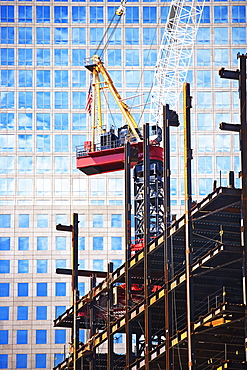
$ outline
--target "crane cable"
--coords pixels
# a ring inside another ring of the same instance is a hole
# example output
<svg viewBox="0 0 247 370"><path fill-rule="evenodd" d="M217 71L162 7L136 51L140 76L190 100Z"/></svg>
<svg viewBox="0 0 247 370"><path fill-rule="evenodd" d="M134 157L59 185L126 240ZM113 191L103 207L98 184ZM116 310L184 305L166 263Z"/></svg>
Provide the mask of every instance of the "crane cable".
<svg viewBox="0 0 247 370"><path fill-rule="evenodd" d="M110 42L113 35L121 19L121 17L124 13L125 15L125 4L127 0L122 0L120 5L115 12L112 18L103 35L98 45L96 51L95 49L95 54L97 54L106 37L108 32L111 27L112 23L113 23L117 15L118 17L118 19L115 24L107 40L106 41L105 45L99 57L102 58L103 55Z"/></svg>

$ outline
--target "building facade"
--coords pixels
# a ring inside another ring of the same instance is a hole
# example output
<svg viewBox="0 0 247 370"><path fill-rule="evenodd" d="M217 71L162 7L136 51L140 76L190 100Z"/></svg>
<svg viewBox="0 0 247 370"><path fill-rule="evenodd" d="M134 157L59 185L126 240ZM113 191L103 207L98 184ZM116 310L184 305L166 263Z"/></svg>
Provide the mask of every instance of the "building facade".
<svg viewBox="0 0 247 370"><path fill-rule="evenodd" d="M106 1L1 1L0 56L1 79L0 120L0 274L0 369L22 369L51 368L62 360L69 350L70 333L65 330L53 328L52 320L70 305L70 277L55 274L55 268L70 268L71 241L70 235L56 230L56 224L70 224L72 213L77 211L80 220L79 245L79 269L107 270L107 261L112 261L117 268L124 259L123 172L88 177L75 169L75 147L90 139L90 119L85 110L90 75L84 67L85 59L96 53L101 57L122 97L128 98L127 102L135 118L140 125L149 118L148 102L162 33L171 3L159 1L129 1L126 7L126 14L115 28L116 20L113 16L120 2ZM240 185L238 175L240 167L238 133L220 132L218 125L221 121L239 123L238 84L234 81L219 79L218 68L237 69L237 52L246 53L246 7L244 1L206 1L187 80L191 85L192 101L193 193L194 200L202 199L211 190L215 179L222 185L227 185L227 172L232 169L236 175L236 186ZM171 200L174 213L181 213L183 208L183 127L181 118L180 128L171 128ZM124 123L122 117L109 93L105 91L106 98L103 102L104 121L107 128L120 126ZM89 278L80 278L79 287L81 296L89 287ZM111 25L102 41L104 33L111 22ZM86 340L82 331L80 341ZM121 342L121 336L115 340Z"/></svg>

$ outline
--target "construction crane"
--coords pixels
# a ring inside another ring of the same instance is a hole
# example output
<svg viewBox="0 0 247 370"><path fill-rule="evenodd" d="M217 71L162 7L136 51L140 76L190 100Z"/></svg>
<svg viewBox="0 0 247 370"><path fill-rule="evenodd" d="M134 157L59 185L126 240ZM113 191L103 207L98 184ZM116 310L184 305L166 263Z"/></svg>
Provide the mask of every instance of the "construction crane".
<svg viewBox="0 0 247 370"><path fill-rule="evenodd" d="M142 167L143 153L143 139L139 128L133 117L127 104L123 101L99 56L95 55L86 63L86 68L90 71L92 78L92 84L90 92L92 100L92 127L91 140L85 142L83 146L77 148L77 168L88 175L117 171L124 169L124 144L127 139L131 145L131 162L129 166L133 167L139 163ZM198 26L201 18L204 3L198 7L195 0L189 3L183 0L174 0L172 3L163 37L156 68L154 85L152 93L152 105L151 114L152 118L151 133L150 157L151 165L155 165L156 181L162 181L163 159L163 149L160 145L162 138L160 125L160 109L163 104L169 104L173 107L178 98L178 91L186 77ZM124 126L119 128L116 133L112 128L107 132L102 121L102 115L101 92L106 88L108 88L117 104L126 122ZM143 181L138 178L142 171L140 167L134 171L134 180L136 211L135 218L136 244L143 238L143 200L140 196L142 192ZM154 227L153 237L163 230L162 215L163 211L157 206L154 210L156 227ZM125 11L125 2L122 2L116 13L121 16ZM163 197L154 190L154 195L157 199ZM163 189L162 183L158 188ZM156 186L154 181L153 188Z"/></svg>
<svg viewBox="0 0 247 370"><path fill-rule="evenodd" d="M171 4L167 21L164 30L161 43L156 65L151 97L150 123L159 125L162 121L162 112L161 107L167 103L171 109L176 109L176 107L183 84L186 80L188 70L191 59L196 38L197 31L200 23L204 7L205 0L199 2L195 0L188 2L185 0L173 0Z"/></svg>
<svg viewBox="0 0 247 370"><path fill-rule="evenodd" d="M83 146L77 147L77 168L81 171L88 175L122 170L124 166L124 150L123 145L125 140L130 140L133 153L131 167L143 158L142 141L142 136L136 122L131 114L128 106L124 103L115 87L113 82L109 74L103 64L99 56L94 55L85 67L92 73L92 89L91 89L93 109L92 110L92 130L91 141L86 141ZM152 131L151 136L156 138L151 142L151 155L162 160L162 152L161 148L157 149L161 138L161 131L158 125L162 126L162 116L161 107L167 103L173 110L175 108L182 86L185 81L190 62L197 31L201 18L204 6L204 1L199 3L195 0L189 3L185 0L173 0L170 9L161 44L158 58L156 66L153 86L151 94L151 107L150 120ZM102 108L100 96L100 92L105 88L109 88L126 122L124 126L119 129L116 134L112 128L107 132L102 121ZM115 15L120 17L125 13L125 8L126 0L123 0ZM112 23L111 21L96 51L97 52L105 37ZM104 78L101 82L100 75ZM106 45L110 42L108 38ZM95 137L99 138L98 142Z"/></svg>

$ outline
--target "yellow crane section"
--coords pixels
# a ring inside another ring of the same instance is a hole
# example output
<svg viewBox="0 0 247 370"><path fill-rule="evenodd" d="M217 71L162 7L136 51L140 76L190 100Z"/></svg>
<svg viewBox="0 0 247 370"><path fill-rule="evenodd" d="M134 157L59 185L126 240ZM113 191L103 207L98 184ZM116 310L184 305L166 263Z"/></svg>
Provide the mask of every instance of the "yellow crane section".
<svg viewBox="0 0 247 370"><path fill-rule="evenodd" d="M93 90L92 129L92 142L94 145L95 139L95 130L98 129L100 135L103 131L102 116L102 107L101 102L100 91L105 88L109 89L119 108L128 125L131 136L135 138L137 142L142 141L142 136L139 130L138 126L130 112L128 105L123 102L121 97L116 88L108 72L104 66L99 56L95 55L91 58L92 64L84 66L90 70L93 76L93 80L92 85ZM102 75L104 81L100 81L100 74ZM105 86L100 86L103 84Z"/></svg>

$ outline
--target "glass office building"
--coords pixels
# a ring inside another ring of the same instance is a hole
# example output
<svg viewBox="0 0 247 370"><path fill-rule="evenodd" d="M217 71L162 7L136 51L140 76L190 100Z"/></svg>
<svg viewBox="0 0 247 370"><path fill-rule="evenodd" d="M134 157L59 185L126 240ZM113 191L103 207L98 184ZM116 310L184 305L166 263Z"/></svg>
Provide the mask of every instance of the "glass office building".
<svg viewBox="0 0 247 370"><path fill-rule="evenodd" d="M78 212L80 221L79 244L79 268L106 270L108 261L112 261L117 268L124 259L123 204L123 173L119 172L88 177L76 170L75 161L75 147L90 139L90 121L85 109L90 77L84 66L86 58L97 52L102 58L121 96L126 99L137 122L148 121L150 93L162 33L167 17L170 3L165 1L129 1L126 7L126 14L114 30L116 24L114 19L102 43L102 38L120 2L106 1L0 1L1 26L0 31L1 103L0 122L0 255L0 369L50 369L62 360L68 351L70 336L69 330L53 328L52 320L70 305L70 277L55 274L55 268L70 268L71 234L55 230L58 223L70 225L72 212ZM244 1L206 1L202 19L195 43L195 50L188 74L193 100L192 120L193 174L193 200L202 199L212 188L215 179L222 185L227 185L227 172L232 169L237 177L240 167L238 133L220 132L218 125L221 121L239 123L238 84L234 81L219 79L218 68L237 69L237 52L246 53L246 7ZM183 128L181 117L181 126L177 129L171 129L171 199L174 213L181 213L183 204ZM112 97L105 90L106 100L103 105L105 126L118 127L124 123ZM80 277L79 287L81 296L89 287L89 279ZM86 340L82 331L80 341ZM115 340L121 342L121 337Z"/></svg>

